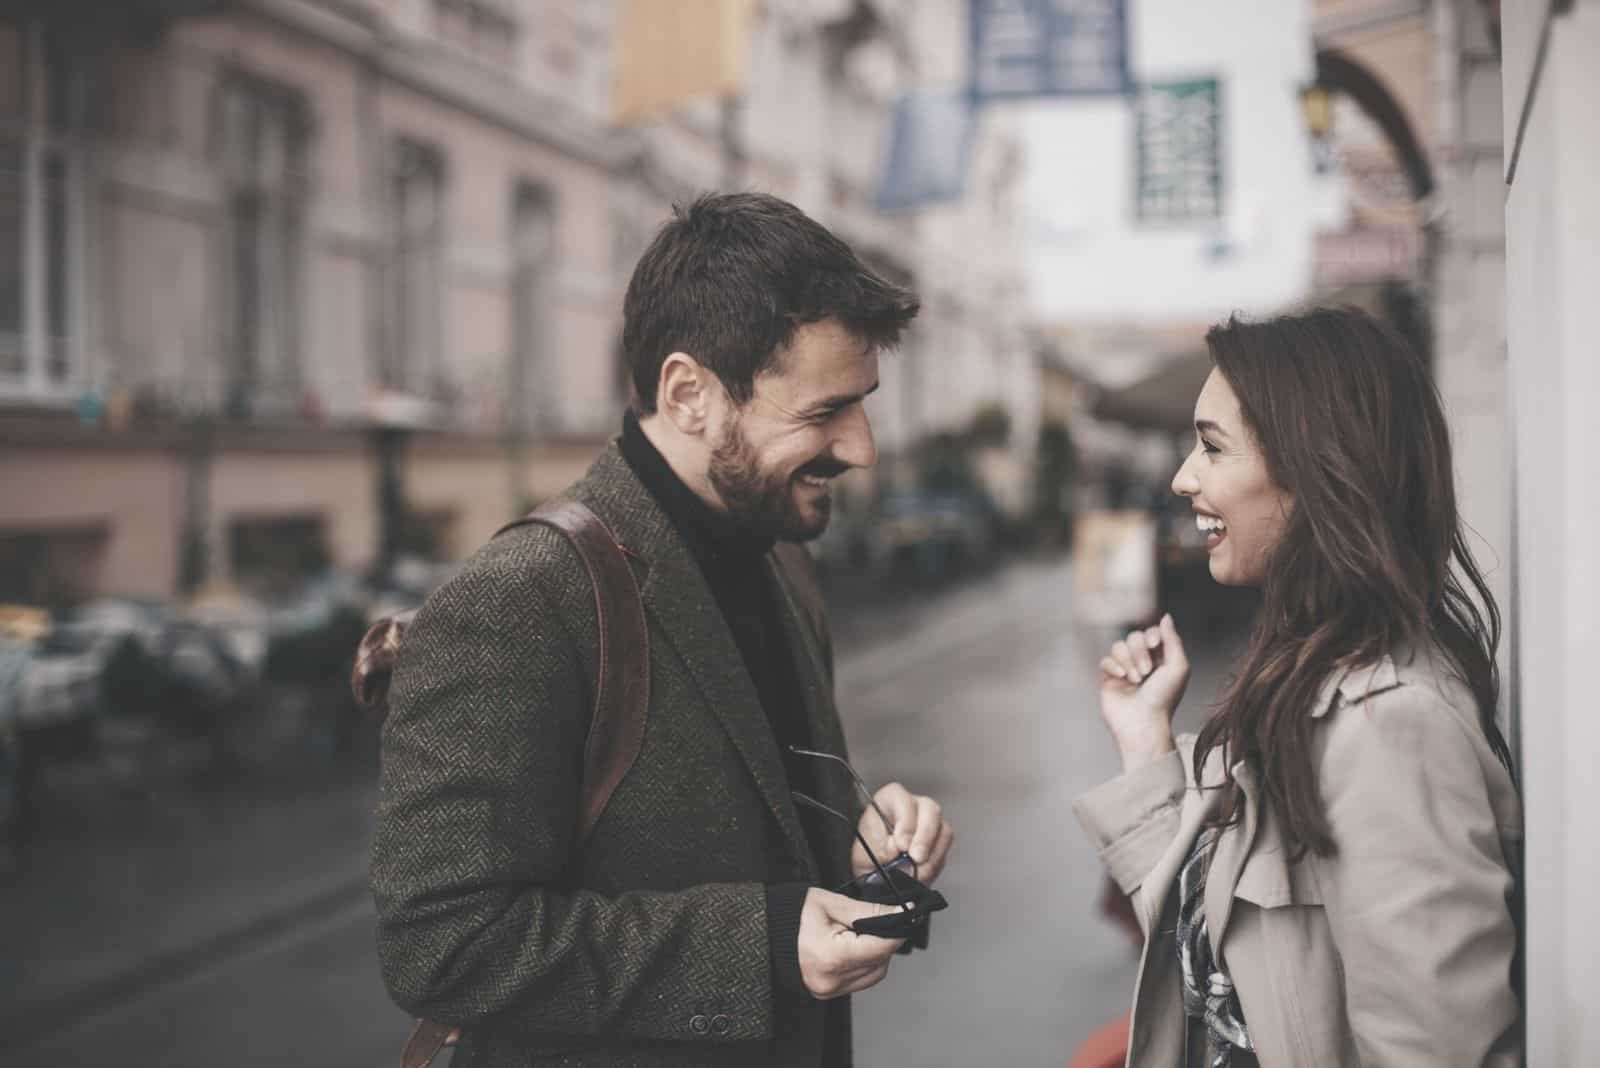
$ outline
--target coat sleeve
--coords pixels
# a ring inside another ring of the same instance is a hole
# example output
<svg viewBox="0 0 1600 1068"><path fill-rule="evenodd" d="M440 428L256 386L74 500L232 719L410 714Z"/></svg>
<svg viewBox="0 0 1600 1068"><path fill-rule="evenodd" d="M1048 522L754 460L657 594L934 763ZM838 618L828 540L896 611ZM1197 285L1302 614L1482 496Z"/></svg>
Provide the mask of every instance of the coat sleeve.
<svg viewBox="0 0 1600 1068"><path fill-rule="evenodd" d="M613 897L557 889L573 847L590 687L576 646L526 559L505 553L475 560L427 601L404 639L384 731L381 788L372 860L381 970L391 995L409 1013L464 1026L501 1014L514 1014L524 1027L558 1036L604 1035L621 1040L722 1042L766 1038L773 1028L764 887L756 883L698 885L671 892L635 892ZM714 1012L729 1019L723 1034L705 1034L703 1015Z"/></svg>
<svg viewBox="0 0 1600 1068"><path fill-rule="evenodd" d="M1079 797L1074 803L1074 812L1106 867L1124 893L1134 895L1177 836L1186 784L1184 761L1188 746L1179 744L1178 750L1131 772L1127 772ZM1149 923L1142 907L1138 911L1141 923L1148 931Z"/></svg>
<svg viewBox="0 0 1600 1068"><path fill-rule="evenodd" d="M1514 1064L1519 1010L1511 979L1517 937L1508 901L1513 885L1490 795L1490 777L1505 774L1468 723L1430 688L1404 685L1334 713L1364 720L1331 733L1320 760L1319 784L1338 854L1317 860L1315 867L1330 929L1342 963L1347 1012L1362 1064L1451 1067Z"/></svg>

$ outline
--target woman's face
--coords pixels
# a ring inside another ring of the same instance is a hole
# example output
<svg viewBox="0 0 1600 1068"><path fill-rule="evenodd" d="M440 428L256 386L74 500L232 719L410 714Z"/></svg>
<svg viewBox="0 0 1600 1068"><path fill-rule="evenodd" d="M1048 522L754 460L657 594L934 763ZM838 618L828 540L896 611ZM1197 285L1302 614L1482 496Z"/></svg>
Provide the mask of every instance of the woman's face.
<svg viewBox="0 0 1600 1068"><path fill-rule="evenodd" d="M1172 481L1173 492L1190 499L1200 530L1205 531L1210 573L1220 584L1235 586L1259 585L1264 578L1268 561L1283 531L1292 506L1292 497L1274 484L1254 434L1245 422L1235 393L1225 378L1214 368L1195 403L1196 443Z"/></svg>

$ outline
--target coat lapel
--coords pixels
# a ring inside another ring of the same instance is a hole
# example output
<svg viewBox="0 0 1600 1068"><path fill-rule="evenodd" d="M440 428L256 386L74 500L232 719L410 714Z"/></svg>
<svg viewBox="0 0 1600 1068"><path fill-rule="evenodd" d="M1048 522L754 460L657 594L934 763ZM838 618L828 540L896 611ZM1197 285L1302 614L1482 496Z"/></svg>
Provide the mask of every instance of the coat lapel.
<svg viewBox="0 0 1600 1068"><path fill-rule="evenodd" d="M795 677L801 691L812 748L847 758L847 747L831 690L825 652L809 618L804 613L775 557L769 554L767 566L779 598L779 612L787 648L794 651ZM819 799L857 820L864 806L847 772L828 761L819 761L816 770ZM847 859L854 843L853 829L829 818L821 824L826 844L825 855L816 858L826 878L842 882L850 878Z"/></svg>
<svg viewBox="0 0 1600 1068"><path fill-rule="evenodd" d="M782 759L753 681L709 587L679 534L615 447L610 446L572 493L599 513L628 552L642 563L641 595L647 611L657 625L652 634L665 636L742 758L795 855L805 869L810 870L810 853L789 790Z"/></svg>
<svg viewBox="0 0 1600 1068"><path fill-rule="evenodd" d="M1260 817L1256 783L1253 772L1246 764L1238 763L1231 769L1244 798L1241 820L1236 832L1219 835L1204 890L1207 931L1216 960L1222 960L1221 948L1230 918L1241 873L1255 841Z"/></svg>

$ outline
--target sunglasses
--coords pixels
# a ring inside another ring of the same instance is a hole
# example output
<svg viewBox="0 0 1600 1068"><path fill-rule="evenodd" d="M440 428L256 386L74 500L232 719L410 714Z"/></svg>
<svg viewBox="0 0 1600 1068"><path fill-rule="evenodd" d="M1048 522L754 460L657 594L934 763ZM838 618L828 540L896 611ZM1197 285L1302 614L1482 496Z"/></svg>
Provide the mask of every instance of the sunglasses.
<svg viewBox="0 0 1600 1068"><path fill-rule="evenodd" d="M855 920L850 927L857 933L907 940L898 952L909 953L913 948L927 948L930 915L949 906L943 895L917 880L917 864L908 853L903 853L884 864L861 833L857 821L801 791L791 791L794 801L846 823L874 867L836 889L839 893L865 902L899 906L900 912ZM893 822L877 803L871 790L848 762L838 755L791 745L787 748L793 755L830 761L844 768L865 802L877 815L891 839L896 831Z"/></svg>

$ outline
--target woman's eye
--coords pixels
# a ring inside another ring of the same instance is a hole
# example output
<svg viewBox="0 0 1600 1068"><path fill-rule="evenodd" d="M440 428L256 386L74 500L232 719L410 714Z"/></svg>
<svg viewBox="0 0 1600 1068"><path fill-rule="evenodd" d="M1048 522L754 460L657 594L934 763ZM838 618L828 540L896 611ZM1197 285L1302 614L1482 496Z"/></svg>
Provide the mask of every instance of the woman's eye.
<svg viewBox="0 0 1600 1068"><path fill-rule="evenodd" d="M1213 454L1217 453L1221 450L1212 443L1201 437L1200 444L1204 452L1208 454Z"/></svg>

